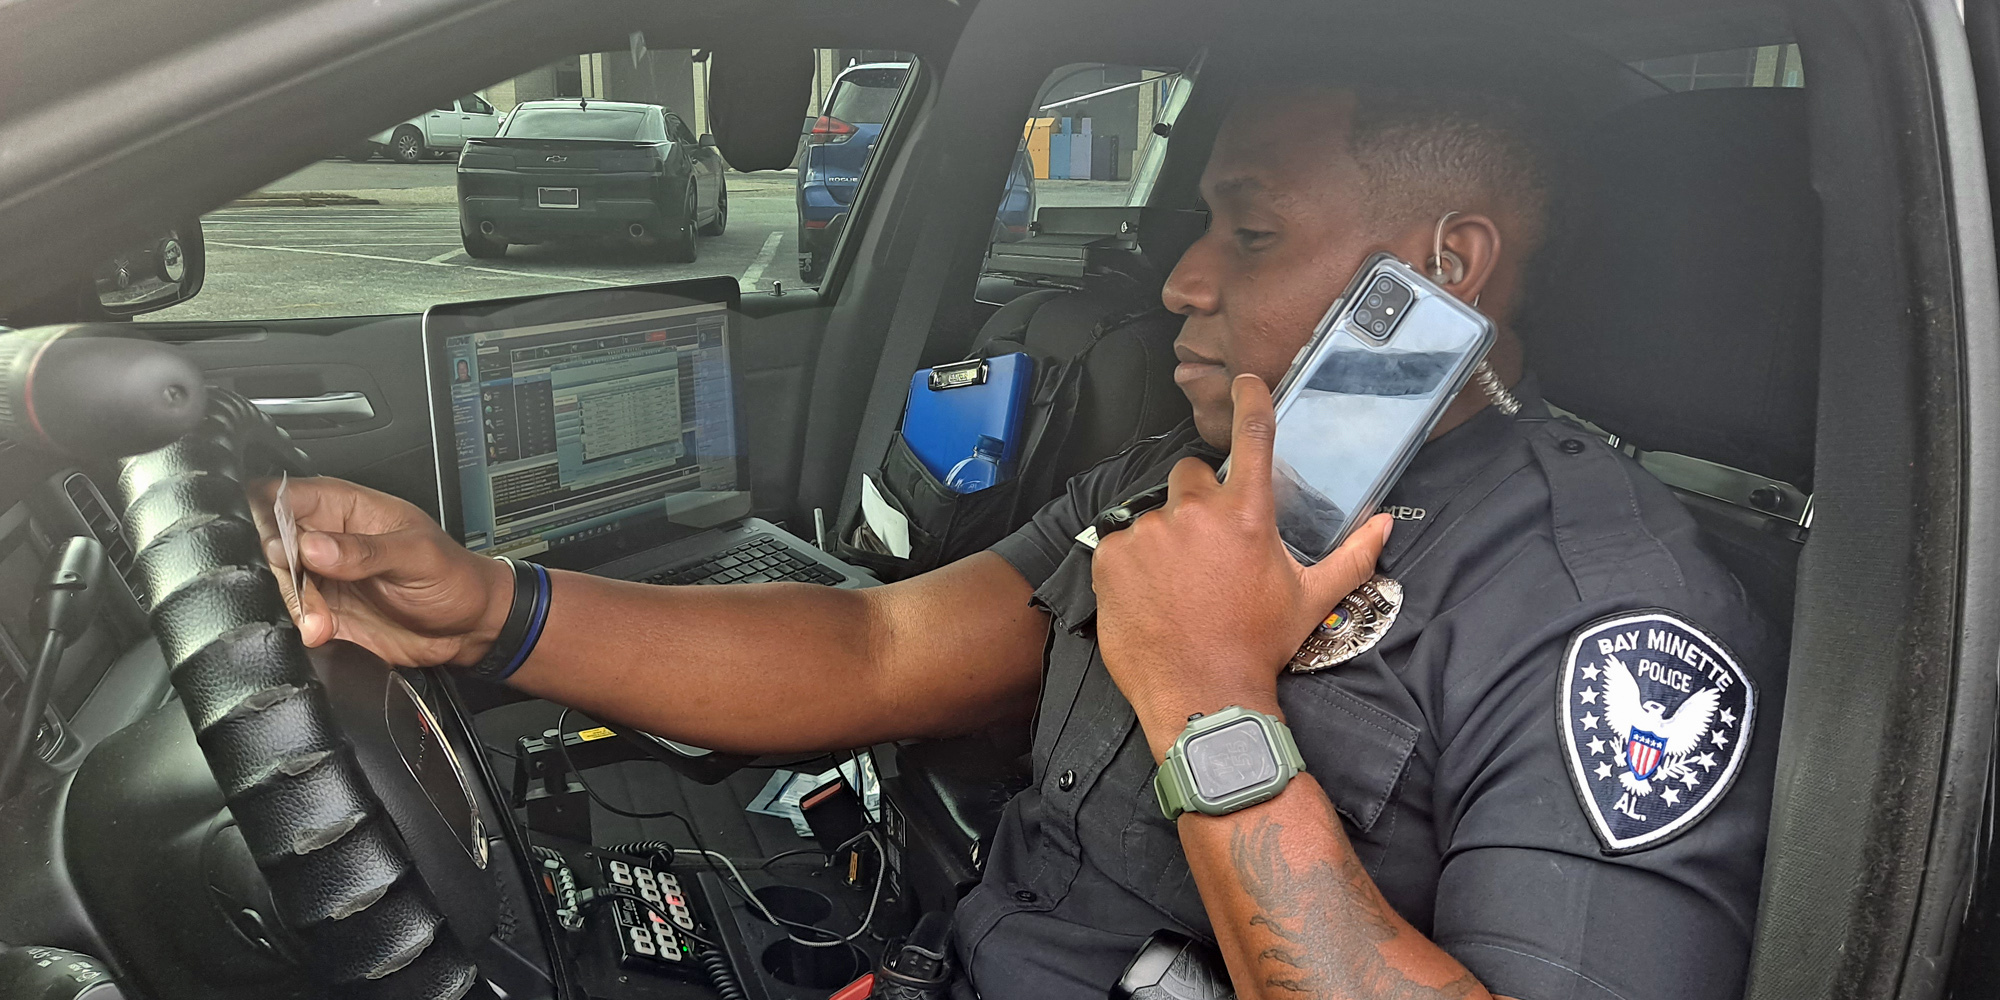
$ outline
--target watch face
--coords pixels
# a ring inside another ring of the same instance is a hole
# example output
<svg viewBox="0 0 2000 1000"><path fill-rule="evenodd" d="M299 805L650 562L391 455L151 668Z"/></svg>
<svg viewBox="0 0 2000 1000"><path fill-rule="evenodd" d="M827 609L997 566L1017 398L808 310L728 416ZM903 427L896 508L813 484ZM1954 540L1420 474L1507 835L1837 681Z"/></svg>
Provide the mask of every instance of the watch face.
<svg viewBox="0 0 2000 1000"><path fill-rule="evenodd" d="M1268 783L1278 776L1278 765L1269 739L1257 719L1248 718L1192 738L1185 745L1184 755L1201 799L1213 801Z"/></svg>

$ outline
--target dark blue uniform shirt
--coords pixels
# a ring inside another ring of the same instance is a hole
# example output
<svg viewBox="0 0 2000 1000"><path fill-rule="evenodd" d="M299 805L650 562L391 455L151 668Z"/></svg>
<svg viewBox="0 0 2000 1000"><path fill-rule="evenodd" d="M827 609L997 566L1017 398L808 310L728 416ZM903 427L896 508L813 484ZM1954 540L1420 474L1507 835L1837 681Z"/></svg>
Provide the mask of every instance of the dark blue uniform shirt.
<svg viewBox="0 0 2000 1000"><path fill-rule="evenodd" d="M1773 777L1785 645L1701 542L1696 524L1670 491L1621 452L1561 419L1524 390L1524 409L1513 419L1489 409L1425 446L1389 498L1399 519L1379 568L1403 584L1406 604L1376 648L1322 673L1280 675L1277 693L1310 771L1333 800L1355 850L1389 903L1499 994L1525 998L1719 998L1740 994L1751 939ZM1149 933L1162 927L1213 939L1175 827L1161 816L1150 782L1156 766L1132 710L1107 673L1095 644L1091 551L1073 538L1103 508L1163 479L1180 457L1213 454L1188 426L1098 464L995 549L1037 587L1033 600L1053 618L1033 745L1033 785L1008 805L982 882L959 906L959 957L985 1000L1102 998ZM1665 608L1720 640L1747 672L1761 701L1736 780L1709 813L1674 839L1615 856L1600 847L1565 760L1556 698L1571 636L1609 614Z"/></svg>

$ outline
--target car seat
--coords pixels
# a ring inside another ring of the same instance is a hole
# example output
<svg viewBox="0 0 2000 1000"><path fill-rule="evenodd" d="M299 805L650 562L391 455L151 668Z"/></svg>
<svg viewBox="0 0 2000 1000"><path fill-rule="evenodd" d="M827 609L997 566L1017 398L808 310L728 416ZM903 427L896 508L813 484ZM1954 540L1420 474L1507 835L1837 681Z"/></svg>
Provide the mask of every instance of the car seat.
<svg viewBox="0 0 2000 1000"><path fill-rule="evenodd" d="M979 537L962 536L945 545L944 558L956 558L985 547L1023 523L1064 488L1071 476L1143 439L1172 429L1190 416L1189 404L1174 382L1172 343L1183 319L1160 306L1160 283L1187 242L1184 221L1172 212L1142 214L1138 241L1143 253L1118 254L1117 267L1080 279L1071 288L1037 288L1014 296L985 321L971 343L972 356L994 356L1024 350L1044 366L1073 359L1077 374L1074 408L1057 438L1049 438L1021 474L1029 477L1007 523L985 524ZM976 882L1005 804L1030 780L1025 733L995 731L956 739L911 743L879 750L875 759L893 799L905 813L893 825L904 833L910 881L923 909L946 909ZM1155 239L1147 240L1147 224L1157 219Z"/></svg>
<svg viewBox="0 0 2000 1000"><path fill-rule="evenodd" d="M858 514L841 527L841 556L869 567L885 580L907 578L991 547L1061 493L1072 475L1151 436L1166 432L1186 420L1191 408L1173 381L1173 343L1183 319L1161 306L1162 274L1131 234L1144 218L1140 209L1067 209L1055 225L1081 225L1079 232L1047 231L1028 241L1005 244L1013 254L989 257L988 282L1018 282L970 341L969 358L1025 353L1035 360L1016 473L998 485L961 495L950 490L899 439L891 438L882 448L883 459L870 473L884 500L909 518L909 554L891 555L864 534ZM1044 267L1070 268L1057 287ZM1016 272L993 259L1018 256ZM1050 211L1043 211L1037 226L1048 227Z"/></svg>
<svg viewBox="0 0 2000 1000"><path fill-rule="evenodd" d="M1784 632L1791 618L1796 560L1810 524L1819 352L1820 206L1808 175L1805 93L1799 89L1747 88L1677 92L1632 104L1586 128L1574 143L1554 232L1517 325L1546 400L1598 429L1676 491L1701 523L1713 553L1733 571L1751 597Z"/></svg>

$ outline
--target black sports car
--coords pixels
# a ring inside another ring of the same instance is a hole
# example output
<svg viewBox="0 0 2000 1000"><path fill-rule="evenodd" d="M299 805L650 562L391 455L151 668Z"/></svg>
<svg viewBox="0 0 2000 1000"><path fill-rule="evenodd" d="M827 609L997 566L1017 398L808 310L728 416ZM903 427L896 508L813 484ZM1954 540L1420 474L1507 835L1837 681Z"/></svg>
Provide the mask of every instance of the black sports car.
<svg viewBox="0 0 2000 1000"><path fill-rule="evenodd" d="M694 137L677 115L657 105L583 100L526 102L512 110L498 137L466 141L458 163L457 180L461 232L465 251L474 258L500 258L510 243L536 243L572 237L615 237L659 252L672 261L689 262L696 260L696 235L720 235L726 226L727 206L723 161L711 136Z"/></svg>

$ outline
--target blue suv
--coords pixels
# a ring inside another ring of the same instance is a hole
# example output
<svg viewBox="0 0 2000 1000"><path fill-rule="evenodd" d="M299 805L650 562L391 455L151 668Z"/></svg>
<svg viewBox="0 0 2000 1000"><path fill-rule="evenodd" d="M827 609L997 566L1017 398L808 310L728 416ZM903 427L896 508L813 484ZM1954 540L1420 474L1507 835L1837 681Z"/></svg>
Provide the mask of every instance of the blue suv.
<svg viewBox="0 0 2000 1000"><path fill-rule="evenodd" d="M910 71L909 62L861 63L845 69L830 87L823 114L813 121L804 134L804 151L797 177L798 241L799 269L802 280L810 284L818 283L836 244L872 153ZM992 232L996 241L1025 240L1036 207L1032 169L1023 146L1016 155Z"/></svg>

